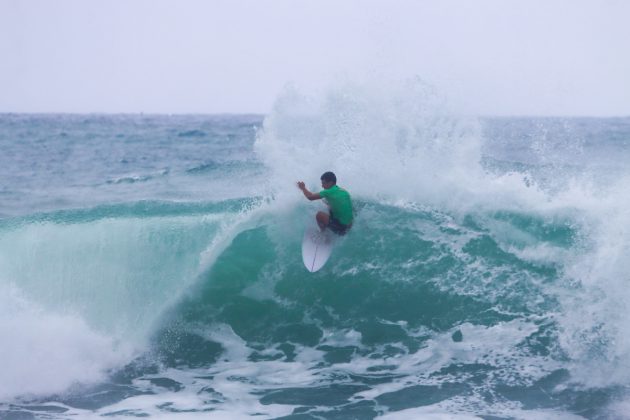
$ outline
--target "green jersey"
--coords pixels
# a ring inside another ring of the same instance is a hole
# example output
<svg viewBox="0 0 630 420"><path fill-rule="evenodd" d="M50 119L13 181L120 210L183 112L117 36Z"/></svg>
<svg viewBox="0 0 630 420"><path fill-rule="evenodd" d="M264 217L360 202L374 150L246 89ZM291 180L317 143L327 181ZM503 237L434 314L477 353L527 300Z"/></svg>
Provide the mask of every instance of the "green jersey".
<svg viewBox="0 0 630 420"><path fill-rule="evenodd" d="M349 193L336 185L335 185L330 188L320 191L319 195L326 200L335 219L336 219L341 223L345 225L351 224L353 220L353 212L351 199Z"/></svg>

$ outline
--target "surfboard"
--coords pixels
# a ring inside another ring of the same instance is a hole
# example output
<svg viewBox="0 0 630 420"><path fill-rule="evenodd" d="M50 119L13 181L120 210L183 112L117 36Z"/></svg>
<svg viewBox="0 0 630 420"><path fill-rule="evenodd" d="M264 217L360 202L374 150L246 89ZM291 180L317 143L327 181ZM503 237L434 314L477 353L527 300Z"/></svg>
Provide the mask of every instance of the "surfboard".
<svg viewBox="0 0 630 420"><path fill-rule="evenodd" d="M315 272L323 267L331 255L334 244L334 234L329 229L322 232L316 227L307 227L304 234L302 245L302 256L305 267L311 272Z"/></svg>

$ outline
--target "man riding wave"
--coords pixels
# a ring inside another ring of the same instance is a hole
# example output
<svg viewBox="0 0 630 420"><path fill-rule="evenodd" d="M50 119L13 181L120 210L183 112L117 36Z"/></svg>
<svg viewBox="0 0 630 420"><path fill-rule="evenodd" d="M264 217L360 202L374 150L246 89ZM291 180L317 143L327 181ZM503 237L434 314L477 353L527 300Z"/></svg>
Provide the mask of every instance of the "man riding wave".
<svg viewBox="0 0 630 420"><path fill-rule="evenodd" d="M311 192L305 187L305 183L301 181L297 182L297 186L303 193L306 198L312 201L320 199L324 199L329 209L328 213L320 211L316 214L316 220L322 232L327 228L339 235L345 235L352 226L353 218L353 214L352 201L349 193L344 189L336 185L337 180L334 172L326 172L320 177L323 190L317 193Z"/></svg>

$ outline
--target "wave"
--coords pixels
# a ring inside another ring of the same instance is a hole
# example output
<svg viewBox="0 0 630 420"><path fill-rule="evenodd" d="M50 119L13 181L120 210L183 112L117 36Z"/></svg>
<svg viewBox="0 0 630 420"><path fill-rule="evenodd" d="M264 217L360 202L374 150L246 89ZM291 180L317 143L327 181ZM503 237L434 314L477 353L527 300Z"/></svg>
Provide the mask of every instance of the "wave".
<svg viewBox="0 0 630 420"><path fill-rule="evenodd" d="M208 134L204 131L200 130L189 130L187 131L179 132L177 137L206 137L207 135Z"/></svg>
<svg viewBox="0 0 630 420"><path fill-rule="evenodd" d="M352 404L352 395L363 392L367 399L402 407L414 406L418 399L412 390L452 389L437 396L435 402L466 395L469 402L506 386L512 389L536 389L538 381L557 376L567 381L556 345L561 330L553 315L562 308L553 289L562 283L562 258L575 244L575 232L563 217L545 218L525 213L474 213L460 219L437 209L402 207L359 201L360 213L352 233L340 242L325 269L312 275L303 268L300 253L300 233L309 218L301 205L282 215L266 212L256 223L239 231L178 304L165 316L152 341L159 361L182 376L206 374L198 386L211 387L222 402L230 403L222 382L239 383L239 395L259 394L266 404L310 404L335 406ZM327 396L310 400L315 389ZM540 252L542 248L555 251L555 258ZM387 384L388 392L378 391L378 384ZM235 372L258 372L240 378ZM499 400L491 399L485 406L496 404ZM479 378L470 384L469 375Z"/></svg>
<svg viewBox="0 0 630 420"><path fill-rule="evenodd" d="M195 282L204 250L239 213L240 209L251 204L250 200L195 205L153 202L106 206L83 210L63 211L4 220L0 225L0 289L12 305L3 305L2 316L4 322L24 327L13 330L5 336L6 352L18 355L23 341L40 342L41 330L53 326L50 331L61 331L56 326L66 319L69 325L77 325L75 338L62 331L59 335L61 345L76 346L84 335L89 342L101 342L108 350L96 353L89 351L72 359L49 358L42 360L41 372L60 370L49 380L37 377L21 382L24 386L11 388L15 395L41 391L50 382L50 392L57 391L56 383L69 384L85 378L75 368L92 362L92 371L102 373L112 367L111 359L124 347L127 355L145 349L151 332L164 310L175 302L183 291ZM24 358L21 363L12 366L12 357L3 358L0 370L20 374L29 372L30 358ZM33 311L43 314L41 318L32 317ZM11 307L23 307L27 309L15 311ZM98 354L110 355L100 359ZM65 367L64 360L73 365ZM8 293L14 289L20 293Z"/></svg>
<svg viewBox="0 0 630 420"><path fill-rule="evenodd" d="M301 231L310 218L301 206L280 214L263 202L234 200L229 202L186 205L147 202L33 216L0 225L0 275L4 288L18 287L24 299L47 313L78 318L93 332L141 349L150 337L169 359L195 365L190 353L198 326L227 325L247 343L261 343L272 348L298 344L317 347L327 331L356 331L371 351L401 339L409 351L417 348L414 330L449 331L471 317L488 326L515 318L515 313L544 316L550 302L532 303L527 297L545 294L537 284L557 281L556 261L520 258L486 232L491 223L471 216L460 221L447 214L431 209L412 209L360 201L360 216L352 234L339 245L325 272L307 277L299 255ZM506 240L523 255L531 255L543 245L562 253L570 244L572 234L564 225L519 215L502 214L488 219L515 232ZM513 239L528 235L533 238L530 243ZM21 317L10 311L6 316Z"/></svg>
<svg viewBox="0 0 630 420"><path fill-rule="evenodd" d="M145 182L150 180L154 178L153 176L149 175L128 175L109 180L105 182L108 184L115 184L130 183Z"/></svg>
<svg viewBox="0 0 630 420"><path fill-rule="evenodd" d="M51 343L53 354L29 371L30 362L1 366L2 371L40 380L23 382L4 391L4 397L58 392L75 382L94 383L111 374L100 400L84 402L91 411L127 398L118 389L129 380L155 381L154 386L191 390L214 389L215 400L228 405L233 401L223 384L238 382L240 396L262 393L263 404L307 404L307 392L317 386L339 391L335 405L347 406L356 393L400 409L417 406L414 390L436 394L434 403L467 396L458 410L480 402L488 392L517 399L547 382L578 392L570 384L579 379L579 371L603 361L610 350L594 342L565 347L578 333L593 337L613 337L617 332L601 328L579 316L582 310L566 307L569 302L589 296L581 284L567 295L568 270L584 255L583 226L572 212L478 211L461 214L426 206L358 199L359 214L352 232L339 243L325 269L312 275L303 269L300 253L301 230L311 221L314 210L305 202L289 208L278 207L276 201L246 200L193 204L146 202L36 215L0 225L2 291L19 288L19 294L8 294L4 322L20 326L7 335L9 354L17 355L22 342L38 337ZM76 408L85 393L73 390L57 399ZM483 404L487 413L507 412L498 397ZM273 374L289 385L291 376L304 375L302 382L283 388L273 384ZM49 363L59 367L51 380L41 378ZM259 372L241 379L230 376L234 369ZM85 349L85 353L63 353L65 346ZM541 397L532 408L543 408L552 401ZM62 369L68 363L81 369ZM132 394L147 390L131 387ZM376 384L387 384L387 393ZM55 338L40 332L46 328ZM71 360L57 355L73 355Z"/></svg>
<svg viewBox="0 0 630 420"><path fill-rule="evenodd" d="M217 172L231 175L242 176L242 174L250 171L257 172L262 172L263 168L258 162L246 160L247 161L226 161L222 162L216 161L211 161L186 169L186 173L192 175L205 175L209 173Z"/></svg>

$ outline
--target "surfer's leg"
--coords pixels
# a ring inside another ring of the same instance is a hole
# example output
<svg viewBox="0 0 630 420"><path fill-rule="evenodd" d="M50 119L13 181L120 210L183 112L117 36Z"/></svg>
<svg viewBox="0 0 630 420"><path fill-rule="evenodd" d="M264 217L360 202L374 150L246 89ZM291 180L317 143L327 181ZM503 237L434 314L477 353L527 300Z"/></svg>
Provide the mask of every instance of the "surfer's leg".
<svg viewBox="0 0 630 420"><path fill-rule="evenodd" d="M325 229L329 222L329 214L325 212L321 211L319 211L316 216L316 219L319 227L322 231L325 230Z"/></svg>

